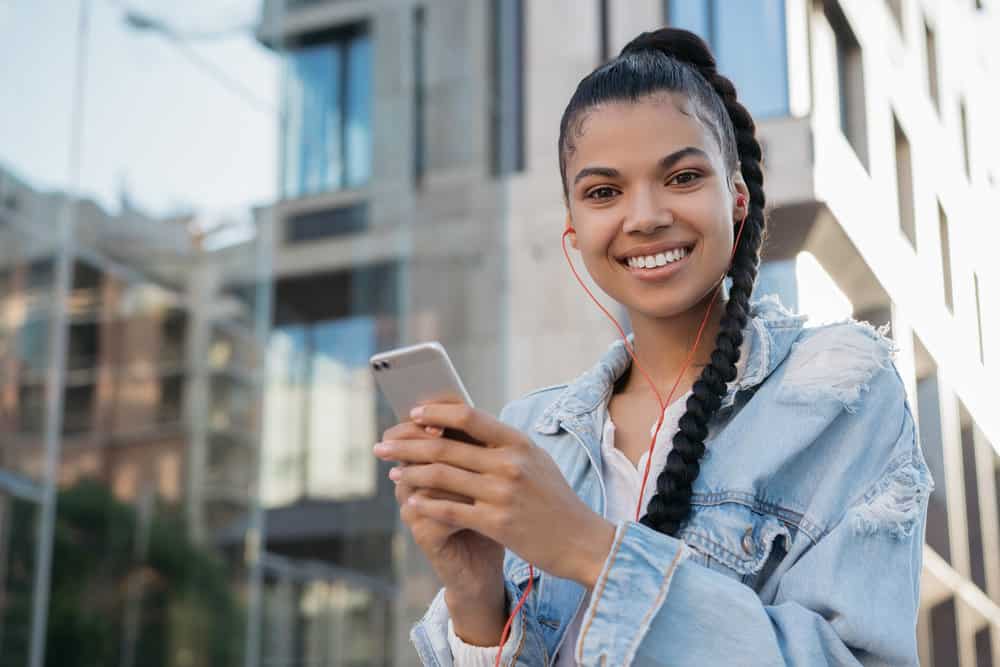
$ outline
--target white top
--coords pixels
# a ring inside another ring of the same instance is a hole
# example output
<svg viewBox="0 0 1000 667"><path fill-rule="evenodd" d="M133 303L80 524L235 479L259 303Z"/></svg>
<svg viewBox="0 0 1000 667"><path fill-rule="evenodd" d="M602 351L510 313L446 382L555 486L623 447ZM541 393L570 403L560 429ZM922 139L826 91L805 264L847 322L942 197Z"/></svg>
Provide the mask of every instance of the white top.
<svg viewBox="0 0 1000 667"><path fill-rule="evenodd" d="M602 469L607 496L606 519L612 523L635 520L638 496L649 452L643 452L636 466L614 445L615 427L605 403L598 408L604 424L601 443ZM656 489L656 478L663 468L672 446L672 439L678 429L678 421L685 411L687 399L693 392L689 391L666 407L662 425L653 449L653 458L643 495L642 508L647 506ZM448 638L456 667L492 667L495 663L498 647L481 647L467 644L458 638L449 619L448 626ZM575 652L582 621L590 601L590 591L588 591L560 645L555 663L556 667L577 667ZM728 385L734 384L742 375L748 350L749 337L745 337L737 367L737 378ZM650 429L650 438L654 433L656 424L655 420Z"/></svg>

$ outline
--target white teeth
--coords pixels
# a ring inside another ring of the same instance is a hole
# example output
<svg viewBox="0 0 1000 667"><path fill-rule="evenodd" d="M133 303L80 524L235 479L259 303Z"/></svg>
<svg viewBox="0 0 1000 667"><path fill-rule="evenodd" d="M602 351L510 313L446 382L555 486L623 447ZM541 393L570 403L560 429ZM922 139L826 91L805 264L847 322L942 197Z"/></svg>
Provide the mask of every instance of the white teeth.
<svg viewBox="0 0 1000 667"><path fill-rule="evenodd" d="M689 254L689 250L685 248L680 248L654 255L634 257L628 258L627 263L631 268L652 268L659 267L678 260Z"/></svg>

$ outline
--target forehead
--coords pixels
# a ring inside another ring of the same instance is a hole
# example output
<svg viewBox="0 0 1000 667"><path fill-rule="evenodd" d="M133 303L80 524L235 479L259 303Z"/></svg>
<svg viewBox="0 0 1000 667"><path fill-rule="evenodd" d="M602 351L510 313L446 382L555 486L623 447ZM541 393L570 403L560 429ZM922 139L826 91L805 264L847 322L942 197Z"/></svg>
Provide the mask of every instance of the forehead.
<svg viewBox="0 0 1000 667"><path fill-rule="evenodd" d="M636 102L624 101L601 104L590 109L582 115L573 132L572 141L574 149L567 157L568 177L572 177L574 170L587 165L615 166L634 161L655 163L671 152L689 146L699 147L711 156L714 162L722 163L721 152L711 134L696 116L690 102L684 96L667 93L642 98Z"/></svg>

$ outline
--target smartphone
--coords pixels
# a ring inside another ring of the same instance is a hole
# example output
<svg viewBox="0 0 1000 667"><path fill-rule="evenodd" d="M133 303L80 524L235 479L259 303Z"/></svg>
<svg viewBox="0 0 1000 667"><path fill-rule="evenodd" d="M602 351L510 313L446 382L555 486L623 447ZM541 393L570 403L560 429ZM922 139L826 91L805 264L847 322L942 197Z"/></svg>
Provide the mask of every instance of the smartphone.
<svg viewBox="0 0 1000 667"><path fill-rule="evenodd" d="M400 423L410 420L409 411L418 405L433 402L462 402L473 407L473 402L446 351L437 340L377 353L369 358L376 383L388 401ZM475 444L484 444L459 430L446 428L442 437Z"/></svg>

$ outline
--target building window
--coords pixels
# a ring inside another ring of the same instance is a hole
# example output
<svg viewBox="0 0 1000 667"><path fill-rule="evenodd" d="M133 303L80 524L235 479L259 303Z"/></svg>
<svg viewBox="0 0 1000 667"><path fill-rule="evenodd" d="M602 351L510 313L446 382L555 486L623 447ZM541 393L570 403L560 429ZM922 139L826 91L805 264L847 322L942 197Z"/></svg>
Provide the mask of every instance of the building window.
<svg viewBox="0 0 1000 667"><path fill-rule="evenodd" d="M372 51L368 30L361 25L308 36L291 45L286 56L285 91L283 98L286 113L283 142L284 197L295 197L362 186L370 180L372 164L371 107Z"/></svg>
<svg viewBox="0 0 1000 667"><path fill-rule="evenodd" d="M610 57L610 15L609 0L598 0L599 38L599 65L608 61Z"/></svg>
<svg viewBox="0 0 1000 667"><path fill-rule="evenodd" d="M901 36L903 35L903 13L902 0L886 0L887 7Z"/></svg>
<svg viewBox="0 0 1000 667"><path fill-rule="evenodd" d="M369 224L369 207L367 201L331 209L326 209L289 216L285 224L285 242L290 243L316 241L359 233L367 229Z"/></svg>
<svg viewBox="0 0 1000 667"><path fill-rule="evenodd" d="M976 660L976 665L988 667L995 664L993 657L990 630L991 626L988 624L976 631L974 640L975 644Z"/></svg>
<svg viewBox="0 0 1000 667"><path fill-rule="evenodd" d="M492 18L495 29L490 31L493 41L492 46L491 135L492 170L495 176L520 171L525 168L524 140L524 23L523 0L492 0Z"/></svg>
<svg viewBox="0 0 1000 667"><path fill-rule="evenodd" d="M413 169L414 183L418 188L423 180L427 159L426 151L425 122L425 94L426 80L425 61L426 39L426 20L424 7L418 5L413 12L413 112L414 116L413 135Z"/></svg>
<svg viewBox="0 0 1000 667"><path fill-rule="evenodd" d="M925 17L924 22L927 76L928 88L929 93L932 99L936 110L940 115L940 107L938 77L937 52L935 32L927 22Z"/></svg>
<svg viewBox="0 0 1000 667"><path fill-rule="evenodd" d="M914 202L911 153L908 138L893 113L897 193L897 200L900 229L916 251L917 245L914 211Z"/></svg>
<svg viewBox="0 0 1000 667"><path fill-rule="evenodd" d="M835 36L839 112L841 129L865 169L869 168L867 137L866 104L865 83L861 47L837 0L824 0L824 12Z"/></svg>
<svg viewBox="0 0 1000 667"><path fill-rule="evenodd" d="M329 501L374 498L381 486L369 445L377 438L379 426L385 426L368 361L371 354L398 344L395 323L398 311L399 271L397 264L379 264L341 272L306 275L280 280L275 287L275 322L268 349L269 384L266 394L263 433L265 462L263 500L266 506L290 505L304 498Z"/></svg>
<svg viewBox="0 0 1000 667"><path fill-rule="evenodd" d="M948 219L939 200L938 204L939 226L941 249L942 272L945 303L950 313L954 313L954 308L952 285L952 280L950 264L950 246L948 226Z"/></svg>
<svg viewBox="0 0 1000 667"><path fill-rule="evenodd" d="M969 133L967 111L964 100L959 99L959 113L962 154L964 167L967 179L971 181L971 168L969 143Z"/></svg>
<svg viewBox="0 0 1000 667"><path fill-rule="evenodd" d="M981 304L979 280L977 273L973 272L974 292L976 311L979 357L980 363L984 365L984 347ZM1000 487L998 487L998 497L1000 497Z"/></svg>
<svg viewBox="0 0 1000 667"><path fill-rule="evenodd" d="M942 429L937 365L919 338L915 334L913 338L917 376L916 392L917 422L918 434L929 471L936 484L928 499L925 540L928 545L947 562L951 563L949 512Z"/></svg>
<svg viewBox="0 0 1000 667"><path fill-rule="evenodd" d="M956 619L956 607L954 597L949 597L944 601L932 607L930 611L930 621L933 651L932 665L956 665L960 664L959 655L959 644Z"/></svg>
<svg viewBox="0 0 1000 667"><path fill-rule="evenodd" d="M715 55L720 73L731 79L738 90L741 101L755 118L786 115L789 111L788 78L784 0L742 0L736 3L725 0L669 0L664 7L667 24L689 30L704 38Z"/></svg>
<svg viewBox="0 0 1000 667"><path fill-rule="evenodd" d="M963 474L965 496L967 535L969 550L970 571L973 582L983 591L987 592L986 571L982 519L982 514L979 499L978 467L976 459L976 445L974 431L977 426L963 404L960 400L958 406L961 425L961 439Z"/></svg>

